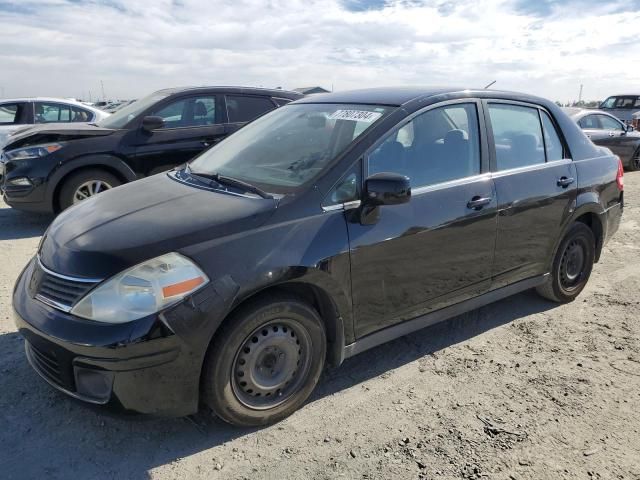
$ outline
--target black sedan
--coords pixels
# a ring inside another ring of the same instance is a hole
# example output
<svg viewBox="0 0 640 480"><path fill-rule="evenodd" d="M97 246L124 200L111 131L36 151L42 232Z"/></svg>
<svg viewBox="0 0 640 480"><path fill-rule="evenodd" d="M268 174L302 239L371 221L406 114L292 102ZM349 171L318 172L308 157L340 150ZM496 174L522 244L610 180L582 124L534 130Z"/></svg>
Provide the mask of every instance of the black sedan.
<svg viewBox="0 0 640 480"><path fill-rule="evenodd" d="M43 125L34 127L10 137L0 157L0 180L5 202L14 208L38 212L55 213L96 194L134 180L161 172L186 162L257 117L291 101L303 97L299 93L276 90L236 87L199 87L166 89L158 91L119 110L111 116L96 123Z"/></svg>
<svg viewBox="0 0 640 480"><path fill-rule="evenodd" d="M315 387L326 364L338 365L346 358L390 340L532 287L553 302L570 302L581 293L604 246L618 228L623 208L623 170L619 159L595 146L553 102L527 95L487 90L387 88L309 96L266 114L183 167L105 192L64 211L52 224L17 282L12 299L18 328L26 340L27 357L36 371L56 388L82 401L142 413L186 416L205 404L226 421L240 425L261 425L283 419L302 405Z"/></svg>
<svg viewBox="0 0 640 480"><path fill-rule="evenodd" d="M612 152L620 157L625 168L631 171L640 170L640 133L636 131L633 126L624 124L618 118L603 111L577 108L565 108L566 113L582 128L585 133L595 144L609 148Z"/></svg>

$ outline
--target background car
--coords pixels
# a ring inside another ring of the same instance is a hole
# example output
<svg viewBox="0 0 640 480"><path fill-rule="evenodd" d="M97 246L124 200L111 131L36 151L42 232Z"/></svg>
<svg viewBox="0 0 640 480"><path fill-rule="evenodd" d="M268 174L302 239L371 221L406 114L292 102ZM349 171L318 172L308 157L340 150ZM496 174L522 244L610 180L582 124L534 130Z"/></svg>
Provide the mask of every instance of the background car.
<svg viewBox="0 0 640 480"><path fill-rule="evenodd" d="M608 97L607 99L600 104L599 108L616 117L626 123L631 123L633 118L633 114L640 111L640 95L636 94L632 94L628 95L617 95Z"/></svg>
<svg viewBox="0 0 640 480"><path fill-rule="evenodd" d="M625 168L634 171L640 169L640 133L634 130L631 125L626 125L614 116L603 111L596 110L569 108L564 108L565 112L580 126L585 133L595 144L609 148L615 154L619 156Z"/></svg>
<svg viewBox="0 0 640 480"><path fill-rule="evenodd" d="M167 170L184 163L262 114L304 96L296 92L238 87L199 87L195 88L177 88L158 91L119 110L111 116L96 123L52 126L42 125L13 136L5 146L0 163L0 176L4 165L3 189L5 202L14 208L42 212L58 212L84 199L124 183Z"/></svg>
<svg viewBox="0 0 640 480"><path fill-rule="evenodd" d="M53 98L37 97L39 98L21 98L0 100L0 147L6 142L9 135L27 125L50 123L91 122L97 122L109 116L107 112L75 101Z"/></svg>

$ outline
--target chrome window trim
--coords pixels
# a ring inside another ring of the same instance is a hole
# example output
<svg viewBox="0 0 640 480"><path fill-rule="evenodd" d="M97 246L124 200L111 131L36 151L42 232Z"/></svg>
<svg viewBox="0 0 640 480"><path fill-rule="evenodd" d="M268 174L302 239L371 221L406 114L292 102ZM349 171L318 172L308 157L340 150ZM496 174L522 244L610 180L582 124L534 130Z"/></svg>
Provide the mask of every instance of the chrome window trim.
<svg viewBox="0 0 640 480"><path fill-rule="evenodd" d="M361 204L361 200L356 200L332 205L326 206L322 206L322 210L325 212L337 211L340 210L344 211L359 208Z"/></svg>
<svg viewBox="0 0 640 480"><path fill-rule="evenodd" d="M481 174L460 178L434 184L417 187L411 189L411 195L414 196L429 192L443 189L482 181L487 181L491 180L492 176L491 172L486 172Z"/></svg>
<svg viewBox="0 0 640 480"><path fill-rule="evenodd" d="M548 167L557 166L565 164L569 164L574 161L570 158L563 159L547 162L541 163L503 170L492 172L492 177L500 177L516 173L539 170Z"/></svg>

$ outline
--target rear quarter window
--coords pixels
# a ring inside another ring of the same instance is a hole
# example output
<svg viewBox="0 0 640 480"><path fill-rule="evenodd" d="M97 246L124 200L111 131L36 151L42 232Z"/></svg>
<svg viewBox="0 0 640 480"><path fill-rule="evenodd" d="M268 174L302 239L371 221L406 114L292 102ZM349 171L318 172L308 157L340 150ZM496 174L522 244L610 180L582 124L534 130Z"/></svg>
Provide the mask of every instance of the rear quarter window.
<svg viewBox="0 0 640 480"><path fill-rule="evenodd" d="M238 95L228 95L226 97L227 111L230 123L239 123L248 122L275 108L276 107L269 98L263 97L244 96Z"/></svg>

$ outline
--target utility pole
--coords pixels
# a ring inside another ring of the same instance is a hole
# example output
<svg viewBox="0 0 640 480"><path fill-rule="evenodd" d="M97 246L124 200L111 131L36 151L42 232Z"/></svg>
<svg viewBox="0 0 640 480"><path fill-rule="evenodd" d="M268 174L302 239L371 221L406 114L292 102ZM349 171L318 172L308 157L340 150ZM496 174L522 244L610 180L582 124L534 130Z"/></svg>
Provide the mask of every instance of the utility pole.
<svg viewBox="0 0 640 480"><path fill-rule="evenodd" d="M583 88L583 84L580 85L579 96L578 103L580 103L582 102Z"/></svg>

